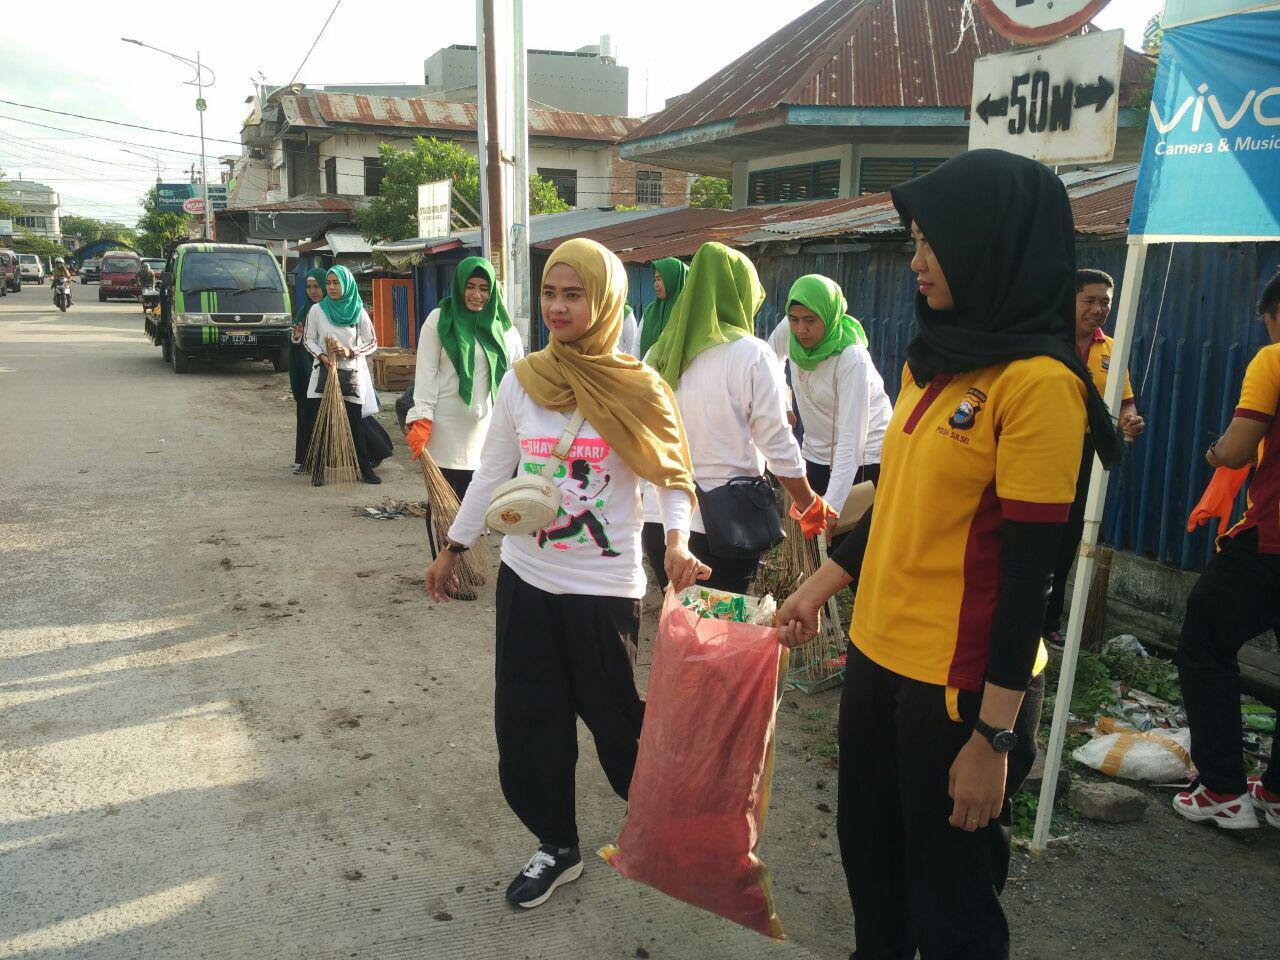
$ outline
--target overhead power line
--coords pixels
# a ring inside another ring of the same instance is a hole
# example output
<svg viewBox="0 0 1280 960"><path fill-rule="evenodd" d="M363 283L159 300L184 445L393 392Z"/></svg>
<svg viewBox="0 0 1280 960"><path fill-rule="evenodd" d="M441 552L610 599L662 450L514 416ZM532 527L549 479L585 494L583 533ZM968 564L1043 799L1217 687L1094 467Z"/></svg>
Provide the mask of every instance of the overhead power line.
<svg viewBox="0 0 1280 960"><path fill-rule="evenodd" d="M297 78L328 26L340 4L342 0L336 0L335 4L330 13L294 74L289 83L291 86Z"/></svg>
<svg viewBox="0 0 1280 960"><path fill-rule="evenodd" d="M107 142L178 154L188 157L199 157L199 152L173 148L161 147L156 145L122 140L40 123L0 113L0 119L5 119L46 129L75 134L81 137L100 140Z"/></svg>
<svg viewBox="0 0 1280 960"><path fill-rule="evenodd" d="M56 110L49 108L0 99L0 103L38 111L130 128L196 139L200 139L198 134L192 134L124 122L63 111ZM205 137L204 139L218 142L240 144L240 140L230 140L221 138Z"/></svg>

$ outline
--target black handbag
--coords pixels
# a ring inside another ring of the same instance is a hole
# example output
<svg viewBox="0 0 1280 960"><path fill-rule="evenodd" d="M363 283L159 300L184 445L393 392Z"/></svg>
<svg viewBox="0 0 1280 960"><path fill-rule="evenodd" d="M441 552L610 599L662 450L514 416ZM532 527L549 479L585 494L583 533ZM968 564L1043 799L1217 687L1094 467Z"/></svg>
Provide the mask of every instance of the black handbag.
<svg viewBox="0 0 1280 960"><path fill-rule="evenodd" d="M784 536L772 486L762 475L731 478L726 484L709 491L697 488L697 498L710 550L714 555L739 559L753 559L784 540Z"/></svg>
<svg viewBox="0 0 1280 960"><path fill-rule="evenodd" d="M358 397L359 393L356 383L356 370L338 368L338 378L340 393L345 397ZM331 368L323 364L318 364L320 372L317 381L316 391L323 394L326 386Z"/></svg>

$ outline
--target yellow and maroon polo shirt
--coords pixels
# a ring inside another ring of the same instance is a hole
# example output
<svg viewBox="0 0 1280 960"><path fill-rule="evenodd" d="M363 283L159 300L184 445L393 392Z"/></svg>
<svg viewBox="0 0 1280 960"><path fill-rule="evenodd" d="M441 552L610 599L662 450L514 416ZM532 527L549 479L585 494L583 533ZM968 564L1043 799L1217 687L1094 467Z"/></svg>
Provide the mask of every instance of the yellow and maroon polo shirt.
<svg viewBox="0 0 1280 960"><path fill-rule="evenodd" d="M1082 358L1090 372L1097 390L1102 393L1105 388L1113 350L1113 339L1103 333L1102 328L1094 330L1093 338L1086 356ZM1126 370L1123 403L1134 403L1135 397L1127 371Z"/></svg>
<svg viewBox="0 0 1280 960"><path fill-rule="evenodd" d="M1269 424L1259 448L1256 469L1248 487L1247 500L1248 507L1244 517L1225 536L1234 536L1242 530L1257 528L1259 552L1271 554L1280 553L1280 416L1276 416L1280 408L1280 344L1272 344L1261 349L1247 368L1235 417L1245 418Z"/></svg>
<svg viewBox="0 0 1280 960"><path fill-rule="evenodd" d="M983 685L1001 576L1001 521L1065 523L1075 494L1086 421L1082 382L1059 361L1038 356L959 375L941 375L921 388L907 372L886 434L868 547L861 571L851 630L851 641L874 662L903 676L923 682L976 691Z"/></svg>

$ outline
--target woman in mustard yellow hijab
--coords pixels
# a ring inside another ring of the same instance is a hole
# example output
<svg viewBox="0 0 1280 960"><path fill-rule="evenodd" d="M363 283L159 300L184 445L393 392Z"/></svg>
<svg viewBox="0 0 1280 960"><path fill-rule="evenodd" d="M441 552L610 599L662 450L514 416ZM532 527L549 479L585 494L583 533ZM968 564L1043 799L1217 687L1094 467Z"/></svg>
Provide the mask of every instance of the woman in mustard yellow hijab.
<svg viewBox="0 0 1280 960"><path fill-rule="evenodd" d="M540 845L509 886L506 897L514 905L532 909L582 872L575 812L576 717L581 717L593 734L602 767L617 795L627 798L644 710L633 675L641 598L647 586L640 562L640 481L655 485L666 531L666 574L678 590L711 573L687 548L694 488L687 442L670 387L649 367L617 351L627 281L622 263L593 240L575 239L562 244L549 258L541 286L541 312L551 340L547 347L517 362L500 384L479 464L443 550L426 573L426 591L442 603L456 584L453 569L457 557L481 535L494 489L515 474L538 471L578 410L585 416L564 460L546 467L561 492L561 509L550 525L532 533L504 537L496 593L496 719L500 782L509 804Z"/></svg>

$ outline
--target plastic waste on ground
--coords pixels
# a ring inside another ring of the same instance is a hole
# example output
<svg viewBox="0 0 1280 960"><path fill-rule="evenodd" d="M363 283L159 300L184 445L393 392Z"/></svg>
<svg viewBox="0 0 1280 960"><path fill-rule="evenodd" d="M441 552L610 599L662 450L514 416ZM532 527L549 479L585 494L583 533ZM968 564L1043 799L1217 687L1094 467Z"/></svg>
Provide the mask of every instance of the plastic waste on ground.
<svg viewBox="0 0 1280 960"><path fill-rule="evenodd" d="M1190 731L1187 727L1144 731L1128 727L1109 717L1099 717L1094 729L1095 737L1072 752L1072 756L1081 763L1109 776L1154 783L1164 783L1189 780L1195 776L1195 769L1189 753Z"/></svg>
<svg viewBox="0 0 1280 960"><path fill-rule="evenodd" d="M628 813L616 842L599 852L620 874L773 938L782 939L783 931L774 907L769 874L758 853L769 799L774 751L776 711L786 673L787 655L772 626L699 615L714 612L759 617L772 602L695 587L679 595L668 589L659 625L648 686L645 719L628 799ZM718 594L711 604L703 592Z"/></svg>

